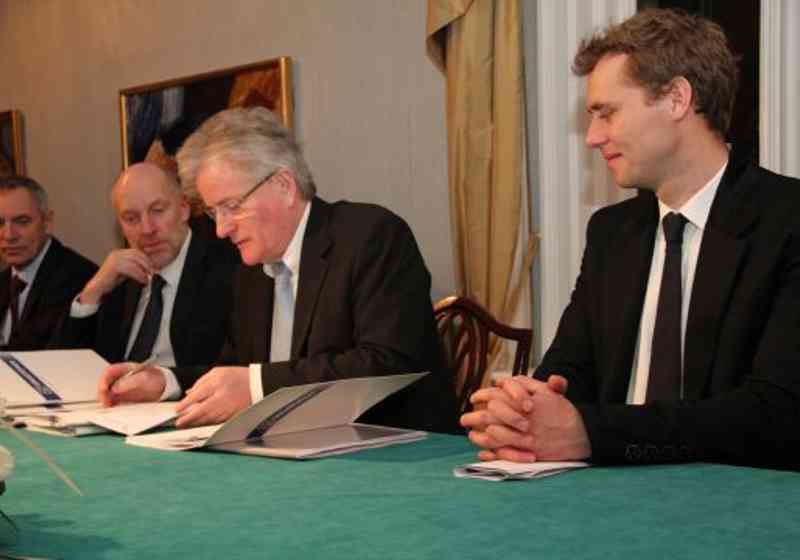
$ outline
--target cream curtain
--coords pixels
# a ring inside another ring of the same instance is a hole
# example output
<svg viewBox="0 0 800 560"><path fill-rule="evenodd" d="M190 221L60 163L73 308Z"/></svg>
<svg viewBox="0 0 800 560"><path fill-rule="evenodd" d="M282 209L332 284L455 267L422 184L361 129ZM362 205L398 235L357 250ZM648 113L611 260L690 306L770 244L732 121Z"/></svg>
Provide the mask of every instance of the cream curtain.
<svg viewBox="0 0 800 560"><path fill-rule="evenodd" d="M529 287L529 272L535 244L528 232L527 207L522 207L525 157L524 152L524 85L520 4L518 0L428 0L427 47L430 59L446 74L449 184L451 224L458 286L461 292L482 305L502 321L510 322L522 292Z"/></svg>

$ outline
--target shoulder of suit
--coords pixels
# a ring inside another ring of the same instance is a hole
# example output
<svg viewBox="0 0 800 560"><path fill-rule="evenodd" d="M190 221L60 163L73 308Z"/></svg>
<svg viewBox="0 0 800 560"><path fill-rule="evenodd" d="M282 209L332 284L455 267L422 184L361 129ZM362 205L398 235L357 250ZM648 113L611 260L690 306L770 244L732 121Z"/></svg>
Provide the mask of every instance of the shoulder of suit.
<svg viewBox="0 0 800 560"><path fill-rule="evenodd" d="M98 266L92 261L76 251L60 242L54 235L51 239L51 245L45 258L51 255L57 262L60 268L62 267L66 268L71 276L80 277L85 277L82 281L88 280L97 270Z"/></svg>
<svg viewBox="0 0 800 560"><path fill-rule="evenodd" d="M340 225L351 228L355 225L362 230L381 225L395 225L408 227L404 219L385 207L376 204L344 201L338 201L328 205L329 211L329 220L332 226Z"/></svg>

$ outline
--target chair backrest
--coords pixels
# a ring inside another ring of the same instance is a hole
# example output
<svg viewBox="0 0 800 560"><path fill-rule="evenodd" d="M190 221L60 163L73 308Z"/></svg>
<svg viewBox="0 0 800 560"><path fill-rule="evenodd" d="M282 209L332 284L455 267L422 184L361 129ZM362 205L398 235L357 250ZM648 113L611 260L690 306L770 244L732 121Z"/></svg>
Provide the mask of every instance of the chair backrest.
<svg viewBox="0 0 800 560"><path fill-rule="evenodd" d="M470 409L469 397L480 387L487 371L490 349L490 334L505 339L513 340L517 343L512 375L527 374L532 342L532 329L514 328L499 322L486 310L472 300L458 296L449 296L434 304L434 311L447 365L454 373L456 381L456 389L457 402L462 412Z"/></svg>

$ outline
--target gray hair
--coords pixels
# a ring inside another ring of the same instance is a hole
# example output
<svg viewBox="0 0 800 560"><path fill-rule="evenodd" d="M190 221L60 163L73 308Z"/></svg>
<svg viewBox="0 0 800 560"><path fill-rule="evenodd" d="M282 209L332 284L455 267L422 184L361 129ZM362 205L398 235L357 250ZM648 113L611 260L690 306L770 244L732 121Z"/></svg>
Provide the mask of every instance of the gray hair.
<svg viewBox="0 0 800 560"><path fill-rule="evenodd" d="M23 188L33 195L36 201L39 210L42 214L46 214L49 210L48 196L45 190L38 182L31 178L18 175L4 176L0 178L0 191L10 191L19 188Z"/></svg>
<svg viewBox="0 0 800 560"><path fill-rule="evenodd" d="M240 170L251 175L253 180L264 177L280 168L288 169L293 173L303 199L309 200L315 196L316 188L311 173L299 147L290 131L284 126L276 115L264 107L230 109L219 112L204 122L185 142L176 155L182 186L189 196L196 197L196 179L201 167L210 162L221 160L234 165Z"/></svg>

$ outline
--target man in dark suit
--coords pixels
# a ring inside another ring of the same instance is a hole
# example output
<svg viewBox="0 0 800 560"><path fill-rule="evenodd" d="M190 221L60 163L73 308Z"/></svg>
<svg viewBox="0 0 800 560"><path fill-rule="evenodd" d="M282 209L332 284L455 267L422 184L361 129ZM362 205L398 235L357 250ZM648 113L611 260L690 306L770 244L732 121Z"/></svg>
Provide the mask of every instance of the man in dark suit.
<svg viewBox="0 0 800 560"><path fill-rule="evenodd" d="M52 236L53 212L49 207L46 192L34 179L17 176L0 177L0 256L8 267L0 273L0 344L6 350L40 350L47 346L58 324L68 309L71 300L97 269L95 264L62 244Z"/></svg>
<svg viewBox="0 0 800 560"><path fill-rule="evenodd" d="M217 359L225 338L227 316L230 306L230 286L237 261L234 249L220 241L193 234L188 224L189 205L173 175L152 163L137 163L124 170L110 193L120 226L129 246L112 251L97 272L83 287L59 332L55 345L63 347L91 347L109 361L117 362L127 359L140 361L155 355L158 364L165 366L204 364ZM161 310L150 311L157 300Z"/></svg>
<svg viewBox="0 0 800 560"><path fill-rule="evenodd" d="M723 138L729 126L737 80L736 64L721 28L705 19L669 11L644 11L584 42L574 60L575 73L588 76L587 107L591 117L586 143L602 152L618 185L645 189L643 195L598 211L590 220L580 276L555 338L533 378L516 378L475 394L472 401L488 406L461 418L483 459L502 458L519 461L585 459L599 463L646 463L700 460L796 469L800 448L800 181L768 172L730 152Z"/></svg>
<svg viewBox="0 0 800 560"><path fill-rule="evenodd" d="M307 166L289 131L265 108L227 110L210 119L188 139L177 156L184 188L197 189L216 224L217 236L229 238L238 247L243 264L236 277L228 346L219 366L199 377L206 369L177 368L174 375L181 388L191 388L179 407L179 426L220 422L279 387L354 377L425 371L433 373L374 408L364 420L392 425L446 431L457 428L452 378L440 367L440 352L430 298L430 277L409 227L403 220L379 206L342 202L330 204L316 197L316 189ZM162 371L149 370L112 385L130 367L124 364L108 368L98 390L107 404L125 400L151 400L163 394L166 382Z"/></svg>

